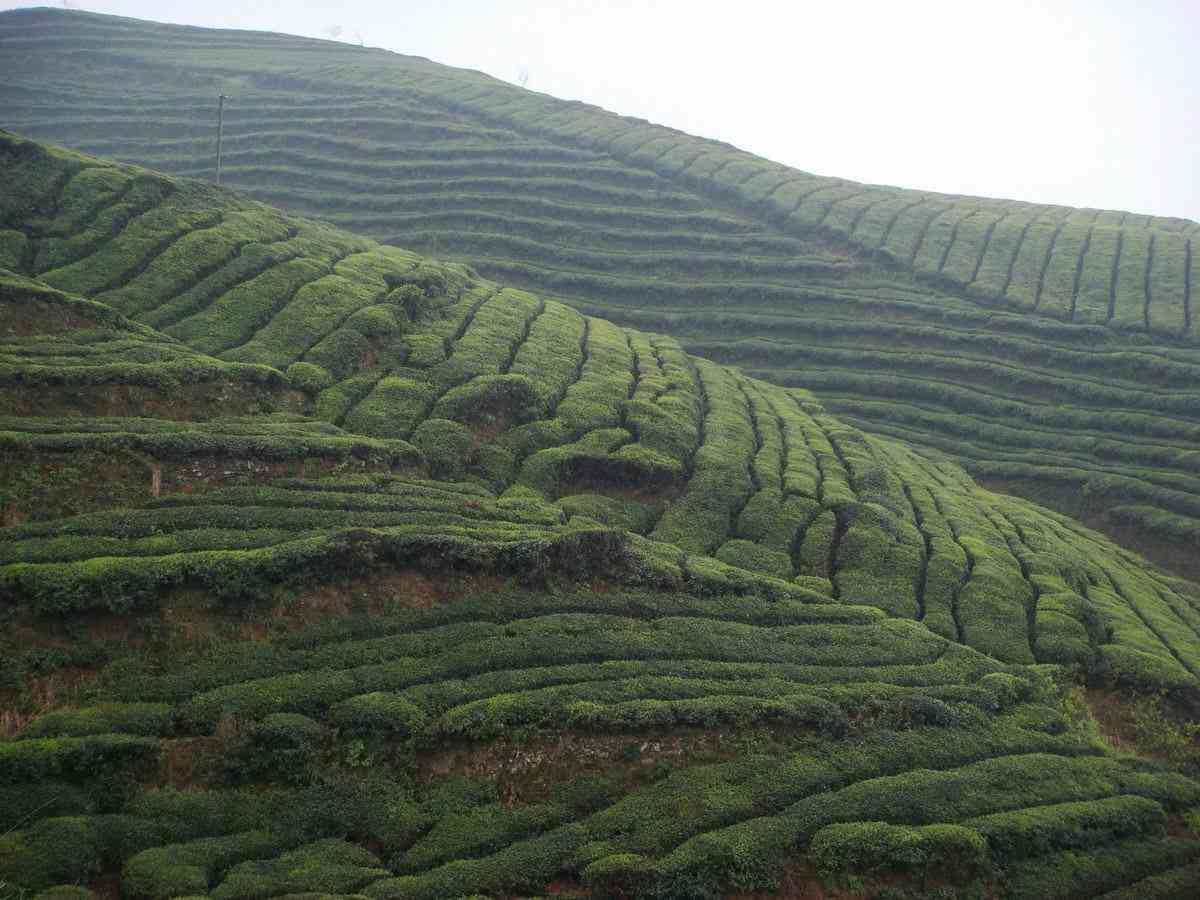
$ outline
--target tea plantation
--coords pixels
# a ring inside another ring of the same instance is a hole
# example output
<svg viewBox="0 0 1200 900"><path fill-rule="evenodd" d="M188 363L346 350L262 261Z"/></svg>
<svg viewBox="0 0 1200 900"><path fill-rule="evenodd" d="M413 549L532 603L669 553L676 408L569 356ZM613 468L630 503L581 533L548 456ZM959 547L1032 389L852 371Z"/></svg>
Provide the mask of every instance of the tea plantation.
<svg viewBox="0 0 1200 900"><path fill-rule="evenodd" d="M645 330L668 332L688 350L774 383L808 389L841 420L871 433L948 453L986 484L1056 507L1187 576L1199 578L1200 485L1195 466L1200 445L1199 356L1192 305L1200 278L1200 225L1185 220L901 190L806 174L715 142L521 89L476 73L388 52L276 34L187 28L47 8L0 13L0 120L11 130L182 176L213 176L215 95L226 92L224 182L252 196L393 244L468 263L484 275L549 295L584 313ZM129 294L123 310L216 356L242 338L245 322L195 344L208 319L191 320L204 298L188 291L151 313ZM266 229L242 272L294 257L295 237ZM240 227L231 220L203 265L214 267L238 253ZM111 215L147 202L140 185L117 187ZM298 260L275 274L280 292L306 275ZM320 264L331 265L352 246L331 246ZM246 351L245 359L269 363L268 347ZM58 250L49 250L38 266L56 266ZM105 268L87 288L104 288Z"/></svg>
<svg viewBox="0 0 1200 900"><path fill-rule="evenodd" d="M1087 712L1080 683L1191 717L1200 706L1200 589L1062 515L980 487L946 455L863 433L828 412L813 396L686 353L677 339L620 326L562 301L273 209L229 191L0 134L0 614L0 896L54 898L563 896L689 898L838 886L852 896L1191 897L1200 878L1200 783L1194 763L1114 747Z"/></svg>

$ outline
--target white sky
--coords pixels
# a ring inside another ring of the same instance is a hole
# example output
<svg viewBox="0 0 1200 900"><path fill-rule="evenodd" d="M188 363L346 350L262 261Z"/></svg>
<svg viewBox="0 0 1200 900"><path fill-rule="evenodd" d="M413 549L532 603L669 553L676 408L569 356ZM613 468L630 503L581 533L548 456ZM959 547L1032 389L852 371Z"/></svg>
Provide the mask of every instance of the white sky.
<svg viewBox="0 0 1200 900"><path fill-rule="evenodd" d="M947 0L712 3L704 0L505 0L350 0L280 3L225 0L68 0L80 9L194 25L261 29L328 38L331 26L342 27L341 39L413 54L514 81L526 70L530 89L595 104L729 143L806 171L904 187L1179 216L1200 220L1200 0Z"/></svg>

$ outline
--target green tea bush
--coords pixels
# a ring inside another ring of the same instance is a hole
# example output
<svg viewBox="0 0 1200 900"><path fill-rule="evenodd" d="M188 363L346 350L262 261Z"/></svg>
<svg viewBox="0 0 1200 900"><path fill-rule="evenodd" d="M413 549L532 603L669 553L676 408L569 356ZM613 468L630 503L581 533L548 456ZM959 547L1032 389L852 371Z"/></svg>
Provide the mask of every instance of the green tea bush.
<svg viewBox="0 0 1200 900"><path fill-rule="evenodd" d="M643 534L652 526L656 518L655 511L647 505L631 500L609 497L598 494L576 494L559 498L557 503L569 516L582 516L592 519L605 525Z"/></svg>
<svg viewBox="0 0 1200 900"><path fill-rule="evenodd" d="M137 839L143 824L149 823L161 831L163 839L154 843L184 843L198 838L226 835L237 832L262 830L277 821L287 821L296 800L296 793L290 789L278 788L264 793L250 788L196 790L182 790L171 787L141 788L132 794L119 815L107 818L99 817L97 821L106 840L117 840L123 832L131 836L130 841Z"/></svg>
<svg viewBox="0 0 1200 900"><path fill-rule="evenodd" d="M100 841L100 854L103 867L107 869L117 868L127 860L141 851L164 844L168 835L167 824L119 813L98 816L93 819Z"/></svg>
<svg viewBox="0 0 1200 900"><path fill-rule="evenodd" d="M231 781L280 781L286 783L303 783L311 780L320 753L323 733L320 725L306 716L290 713L272 713L250 726L226 753L223 763L226 775Z"/></svg>
<svg viewBox="0 0 1200 900"><path fill-rule="evenodd" d="M24 831L13 831L0 836L0 882L34 892L54 885L89 880L101 870L101 844L96 828L91 819L79 817L55 817L42 819Z"/></svg>
<svg viewBox="0 0 1200 900"><path fill-rule="evenodd" d="M421 709L400 695L378 692L356 696L332 706L329 711L329 721L342 732L351 735L379 735L395 740L410 740L421 735L427 725L426 715Z"/></svg>
<svg viewBox="0 0 1200 900"><path fill-rule="evenodd" d="M107 704L70 710L56 710L37 718L19 734L20 739L60 737L81 737L104 734L121 733L145 736L170 737L173 732L172 708L165 704L140 703L136 704Z"/></svg>
<svg viewBox="0 0 1200 900"><path fill-rule="evenodd" d="M85 815L94 811L94 802L88 792L77 785L62 781L48 779L30 783L17 783L0 786L0 833L7 833L35 821L39 817L64 817Z"/></svg>
<svg viewBox="0 0 1200 900"><path fill-rule="evenodd" d="M989 861L987 845L979 833L969 828L956 825L931 825L919 827L892 825L882 822L857 822L825 826L813 836L808 852L823 879L843 879L852 874L872 875L889 870L923 875L934 870L953 874L958 882L969 881L983 872Z"/></svg>
<svg viewBox="0 0 1200 900"><path fill-rule="evenodd" d="M632 853L615 853L598 859L584 867L580 875L583 884L594 890L599 890L614 893L618 891L629 892L636 891L639 885L651 871L651 862L641 855Z"/></svg>
<svg viewBox="0 0 1200 900"><path fill-rule="evenodd" d="M302 846L268 861L249 860L233 866L210 895L218 900L259 900L266 897L303 893L326 894L351 893L390 874L370 851L339 839L327 839Z"/></svg>
<svg viewBox="0 0 1200 900"><path fill-rule="evenodd" d="M1123 888L1155 873L1194 862L1200 855L1200 842L1191 839L1159 838L1122 841L1087 852L1065 850L1012 865L1008 871L1008 894L1016 900L1093 896Z"/></svg>
<svg viewBox="0 0 1200 900"><path fill-rule="evenodd" d="M294 362L286 369L286 376L290 386L305 393L315 396L333 384L333 376L327 371L318 365L306 362Z"/></svg>
<svg viewBox="0 0 1200 900"><path fill-rule="evenodd" d="M368 338L383 337L391 336L400 332L400 327L391 308L381 305L375 305L362 308L350 316L346 321L346 327L353 329Z"/></svg>
<svg viewBox="0 0 1200 900"><path fill-rule="evenodd" d="M418 425L412 435L411 441L421 452L430 470L431 478L460 481L466 472L475 442L469 430L460 423L446 419L430 418Z"/></svg>
<svg viewBox="0 0 1200 900"><path fill-rule="evenodd" d="M367 397L359 402L345 417L345 427L351 431L379 437L403 438L408 436L425 416L436 395L431 385L407 378L388 376L379 381Z"/></svg>
<svg viewBox="0 0 1200 900"><path fill-rule="evenodd" d="M1125 887L1116 889L1102 895L1098 900L1189 900L1195 893L1196 885L1200 883L1200 863L1194 863L1189 865L1173 868L1159 874L1151 875L1130 884Z"/></svg>
<svg viewBox="0 0 1200 900"><path fill-rule="evenodd" d="M12 742L0 742L0 786L62 778L79 783L98 775L114 778L136 778L150 771L157 765L160 751L159 742L148 738L120 735L101 734L83 737L34 738Z"/></svg>
<svg viewBox="0 0 1200 900"><path fill-rule="evenodd" d="M746 540L736 539L724 542L716 553L716 558L728 564L752 571L785 579L791 578L793 573L792 563L789 555Z"/></svg>
<svg viewBox="0 0 1200 900"><path fill-rule="evenodd" d="M331 779L305 787L295 795L286 811L276 815L277 825L291 843L298 844L330 837L344 838L356 843L380 847L382 854L390 855L410 845L431 826L445 811L430 811L415 801L413 786L395 772L386 773L376 770L342 779Z"/></svg>
<svg viewBox="0 0 1200 900"><path fill-rule="evenodd" d="M535 804L511 807L500 804L488 804L445 816L411 847L391 861L391 868L399 874L413 874L455 861L494 853L515 842L532 835L544 832L570 821L575 812L565 807L552 804Z"/></svg>
<svg viewBox="0 0 1200 900"><path fill-rule="evenodd" d="M522 423L534 418L537 413L537 394L532 381L527 376L512 374L482 375L448 391L438 400L433 409L433 416L445 419L454 419L484 425L499 423Z"/></svg>
<svg viewBox="0 0 1200 900"><path fill-rule="evenodd" d="M370 898L403 898L407 900L437 900L444 897L461 896L483 892L489 893L539 890L558 872L566 858L586 841L586 833L580 825L571 824L550 831L542 835L513 843L493 854L473 859L459 859L421 874L382 880L369 885L363 892Z"/></svg>
<svg viewBox="0 0 1200 900"><path fill-rule="evenodd" d="M964 824L983 835L997 860L1014 860L1042 855L1060 850L1093 847L1132 837L1165 833L1167 820L1161 805L1152 799L1136 796L1117 796L1090 801L1058 804L1007 812L966 820Z"/></svg>
<svg viewBox="0 0 1200 900"><path fill-rule="evenodd" d="M174 897L206 895L211 885L231 867L246 860L267 858L278 854L283 847L280 839L261 831L252 831L221 837L203 838L185 843L147 849L135 855L123 866L121 878L123 895L136 900L167 900Z"/></svg>

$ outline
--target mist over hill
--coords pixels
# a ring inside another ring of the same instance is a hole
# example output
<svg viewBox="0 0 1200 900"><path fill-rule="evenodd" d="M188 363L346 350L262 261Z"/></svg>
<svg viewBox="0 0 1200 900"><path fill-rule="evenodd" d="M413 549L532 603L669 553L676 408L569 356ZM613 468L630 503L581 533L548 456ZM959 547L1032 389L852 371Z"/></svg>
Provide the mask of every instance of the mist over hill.
<svg viewBox="0 0 1200 900"><path fill-rule="evenodd" d="M922 193L811 176L721 144L514 87L486 76L399 54L283 35L187 28L58 10L21 10L0 15L0 51L9 75L0 91L0 117L21 133L180 175L210 178L215 170L215 99L226 92L224 182L259 199L410 249L468 262L483 274L553 296L586 313L675 336L685 348L771 381L811 389L830 410L867 431L946 451L990 485L1037 500L1083 520L1184 574L1196 576L1198 403L1192 388L1200 372L1190 308L1200 257L1192 252L1198 224L1129 213Z"/></svg>

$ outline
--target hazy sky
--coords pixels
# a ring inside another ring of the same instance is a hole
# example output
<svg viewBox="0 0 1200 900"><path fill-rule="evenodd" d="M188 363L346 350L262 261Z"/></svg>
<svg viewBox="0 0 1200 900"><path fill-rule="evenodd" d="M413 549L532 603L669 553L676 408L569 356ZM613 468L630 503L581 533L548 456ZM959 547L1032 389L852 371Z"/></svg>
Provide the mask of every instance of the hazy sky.
<svg viewBox="0 0 1200 900"><path fill-rule="evenodd" d="M263 3L228 0L68 0L80 9L195 25L264 29L325 38L338 25L343 40L414 54L514 81L525 71L530 89L589 102L731 144L807 171L905 187L1200 218L1200 0L953 0L739 3L542 0L417 0Z"/></svg>

